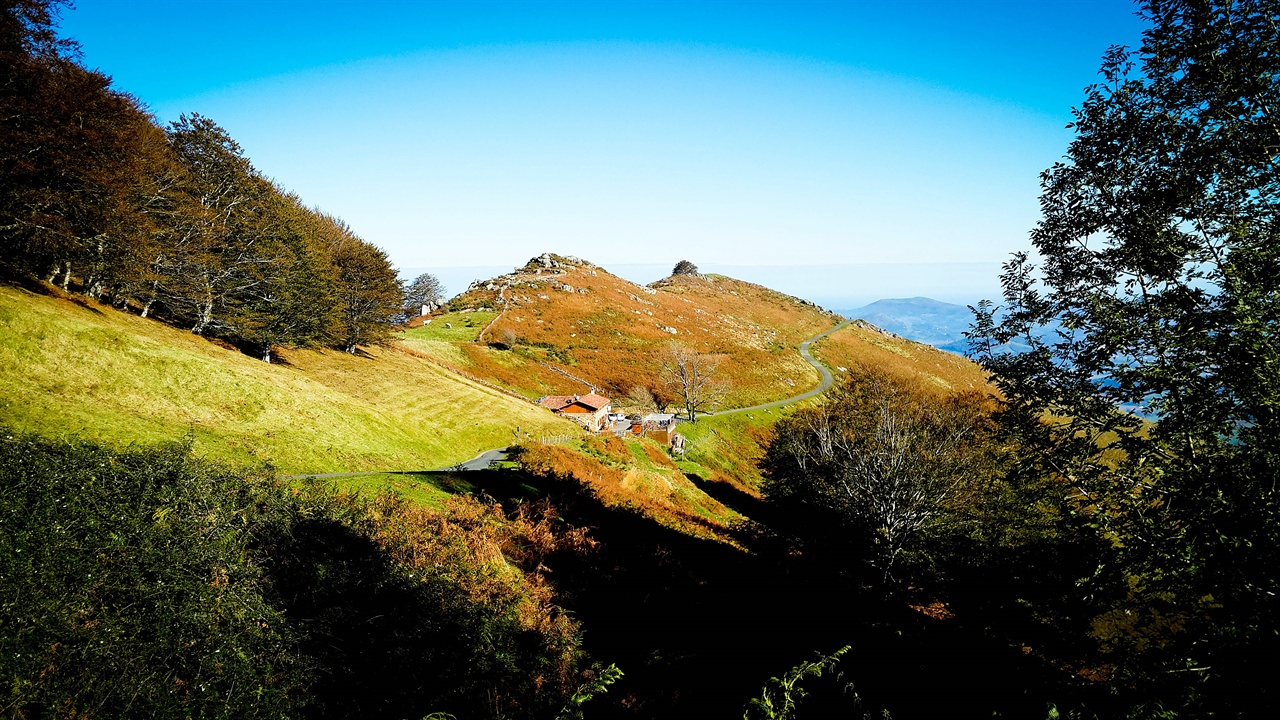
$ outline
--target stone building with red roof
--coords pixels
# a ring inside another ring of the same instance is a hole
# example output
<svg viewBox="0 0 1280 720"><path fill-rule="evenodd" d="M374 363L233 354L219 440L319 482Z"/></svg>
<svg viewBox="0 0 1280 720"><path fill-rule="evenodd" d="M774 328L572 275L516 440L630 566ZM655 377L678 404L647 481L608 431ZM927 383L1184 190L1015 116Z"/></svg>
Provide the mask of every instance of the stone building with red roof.
<svg viewBox="0 0 1280 720"><path fill-rule="evenodd" d="M547 396L539 399L538 404L557 414L573 420L593 432L599 432L607 426L607 420L611 407L611 399L592 392L585 395L565 395Z"/></svg>

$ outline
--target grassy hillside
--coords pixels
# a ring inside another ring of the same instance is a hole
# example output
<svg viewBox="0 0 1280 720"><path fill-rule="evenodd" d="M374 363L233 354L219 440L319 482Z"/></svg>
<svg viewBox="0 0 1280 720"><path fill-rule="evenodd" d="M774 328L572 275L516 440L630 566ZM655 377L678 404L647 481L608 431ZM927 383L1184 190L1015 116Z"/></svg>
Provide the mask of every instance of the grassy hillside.
<svg viewBox="0 0 1280 720"><path fill-rule="evenodd" d="M816 343L811 348L812 355L834 369L837 381L841 374L840 369L859 365L886 373L890 376L939 394L969 391L994 392L994 388L988 384L985 372L975 363L961 356L891 334L862 321L856 321Z"/></svg>
<svg viewBox="0 0 1280 720"><path fill-rule="evenodd" d="M450 301L454 311L406 332L402 343L528 397L585 391L586 386L565 374L579 378L618 400L636 386L659 388L660 353L674 341L720 358L720 375L730 384L725 406L741 406L786 398L818 385L820 376L796 354L799 342L833 326L835 316L796 298L757 285L721 276L673 276L646 288L617 277L592 264L556 258L556 268L535 263L481 285ZM469 318L472 328L458 339ZM488 321L496 316L488 330L478 320Z"/></svg>
<svg viewBox="0 0 1280 720"><path fill-rule="evenodd" d="M284 363L270 365L177 329L91 303L0 286L0 418L15 428L53 437L73 435L117 445L179 439L191 432L198 453L234 461L269 460L288 473L373 469L431 469L467 459L486 449L509 444L516 426L535 435L573 433L575 427L538 408L462 378L395 345L357 356L335 351L296 350L283 352Z"/></svg>

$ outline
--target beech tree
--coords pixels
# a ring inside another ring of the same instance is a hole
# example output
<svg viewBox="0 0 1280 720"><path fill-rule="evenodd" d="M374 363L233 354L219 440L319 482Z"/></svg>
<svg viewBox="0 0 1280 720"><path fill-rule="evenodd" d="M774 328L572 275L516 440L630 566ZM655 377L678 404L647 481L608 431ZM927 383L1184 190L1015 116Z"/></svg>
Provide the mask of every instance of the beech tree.
<svg viewBox="0 0 1280 720"><path fill-rule="evenodd" d="M404 305L403 291L394 268L382 250L359 239L342 223L335 226L338 234L329 249L338 271L337 285L343 326L342 348L350 353L355 353L358 345L379 343L389 336L395 316L400 313Z"/></svg>
<svg viewBox="0 0 1280 720"><path fill-rule="evenodd" d="M209 118L189 114L161 130L135 99L112 89L108 76L81 67L75 42L58 38L55 28L60 3L44 0L15 0L0 8L0 188L0 273L41 279L124 308L136 306L141 314L252 346L268 361L273 346L341 343L346 349L384 337L401 302L400 289L384 253L363 243L343 223L303 206L297 198L263 178L228 133Z"/></svg>
<svg viewBox="0 0 1280 720"><path fill-rule="evenodd" d="M263 247L267 212L264 206L271 188L256 172L238 144L212 120L195 114L184 115L169 128L170 143L176 155L189 171L186 191L198 207L193 213L175 218L173 254L169 269L167 306L185 317L196 335L229 324L238 304L262 281L259 265L273 262L268 249Z"/></svg>
<svg viewBox="0 0 1280 720"><path fill-rule="evenodd" d="M981 304L971 335L975 356L990 370L1009 405L1003 422L1024 443L1026 466L1061 478L1074 489L1075 508L1116 545L1120 574L1100 640L1114 651L1121 679L1195 715L1277 712L1274 684L1258 658L1280 656L1276 632L1280 593L1280 509L1275 480L1280 471L1280 200L1280 2L1273 0L1222 1L1148 0L1140 13L1149 24L1140 49L1112 48L1103 61L1100 82L1090 87L1072 125L1075 135L1065 159L1042 174L1042 214L1030 240L1044 261L1038 269L1023 252L1004 265L1002 305ZM1016 337L1031 347L1016 355L1003 350ZM1086 590L1105 595L1103 573ZM1061 326L1047 337L1040 328Z"/></svg>
<svg viewBox="0 0 1280 720"><path fill-rule="evenodd" d="M4 250L0 264L9 271L38 275L68 288L74 271L80 278L86 292L96 298L105 290L107 270L118 264L139 224L131 201L139 164L145 155L140 148L156 130L135 99L111 89L107 76L79 66L77 44L57 38L54 28L58 7L55 3L27 0L6 4L0 14L0 124L0 245Z"/></svg>
<svg viewBox="0 0 1280 720"><path fill-rule="evenodd" d="M264 229L263 248L271 262L257 263L255 281L237 321L238 332L260 346L263 361L270 362L273 347L284 345L306 346L336 341L341 338L341 308L337 292L338 270L318 240L306 232L309 210L301 206L297 198L277 188L266 206L270 223Z"/></svg>

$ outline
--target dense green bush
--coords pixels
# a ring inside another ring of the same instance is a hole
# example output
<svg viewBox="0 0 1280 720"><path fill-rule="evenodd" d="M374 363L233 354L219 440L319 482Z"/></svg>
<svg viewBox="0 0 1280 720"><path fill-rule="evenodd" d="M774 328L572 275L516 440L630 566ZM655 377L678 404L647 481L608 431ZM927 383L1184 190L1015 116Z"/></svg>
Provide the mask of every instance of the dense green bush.
<svg viewBox="0 0 1280 720"><path fill-rule="evenodd" d="M577 682L577 627L550 602L551 591L536 570L540 554L558 546L551 518L507 517L499 509L461 498L439 512L387 497L369 503L319 485L287 486L265 471L237 471L194 459L184 446L117 452L85 444L56 444L3 432L0 436L0 660L0 706L5 714L27 717L420 717L438 709L467 717L539 717L562 704Z"/></svg>
<svg viewBox="0 0 1280 720"><path fill-rule="evenodd" d="M191 460L182 447L146 452L114 453L86 445L55 446L6 434L0 446L0 628L0 673L3 677L6 710L14 714L121 717L277 717L297 706L308 667L295 650L297 639L279 609L266 602L264 573L254 561L253 545L260 536L279 533L286 499L261 474L239 475Z"/></svg>

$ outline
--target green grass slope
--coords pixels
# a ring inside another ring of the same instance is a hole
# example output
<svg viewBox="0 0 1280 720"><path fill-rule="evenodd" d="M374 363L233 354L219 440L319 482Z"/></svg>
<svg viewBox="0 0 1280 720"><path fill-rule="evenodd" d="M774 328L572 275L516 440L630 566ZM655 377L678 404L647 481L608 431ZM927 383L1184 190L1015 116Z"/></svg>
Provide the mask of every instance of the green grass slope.
<svg viewBox="0 0 1280 720"><path fill-rule="evenodd" d="M77 436L116 445L174 440L192 434L197 453L233 461L269 461L289 473L384 469L412 470L442 467L512 442L515 427L535 435L572 434L576 427L541 409L466 380L408 352L391 347L360 356L333 351L285 351L283 364L268 364L177 329L85 301L42 295L11 287L0 287L0 420L11 427L51 437Z"/></svg>

